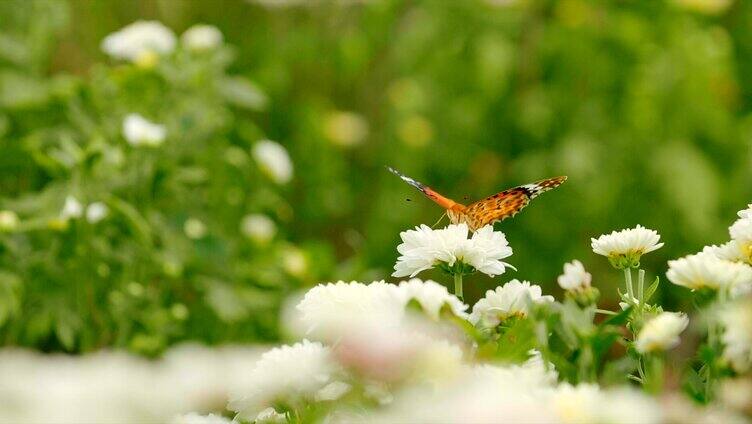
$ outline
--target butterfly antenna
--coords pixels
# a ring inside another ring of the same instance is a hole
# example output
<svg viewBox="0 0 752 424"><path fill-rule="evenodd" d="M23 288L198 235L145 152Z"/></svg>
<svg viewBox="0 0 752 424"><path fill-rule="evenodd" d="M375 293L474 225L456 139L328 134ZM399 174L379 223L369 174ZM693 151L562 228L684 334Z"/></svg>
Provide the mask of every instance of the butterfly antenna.
<svg viewBox="0 0 752 424"><path fill-rule="evenodd" d="M444 213L443 213L435 224L433 224L431 228L434 229L444 218L445 217L447 216L446 212Z"/></svg>

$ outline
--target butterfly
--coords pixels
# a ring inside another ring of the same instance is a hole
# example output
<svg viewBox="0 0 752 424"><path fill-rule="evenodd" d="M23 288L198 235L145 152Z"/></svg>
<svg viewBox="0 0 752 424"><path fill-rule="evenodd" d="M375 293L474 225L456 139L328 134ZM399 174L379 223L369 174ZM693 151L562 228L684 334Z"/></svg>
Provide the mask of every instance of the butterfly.
<svg viewBox="0 0 752 424"><path fill-rule="evenodd" d="M392 168L387 166L387 169L424 194L430 199L444 208L448 217L453 224L466 223L472 232L487 225L512 217L529 204L530 200L545 192L555 188L562 184L568 177L562 176L550 178L508 189L468 205L461 204L440 194L431 188L407 176Z"/></svg>

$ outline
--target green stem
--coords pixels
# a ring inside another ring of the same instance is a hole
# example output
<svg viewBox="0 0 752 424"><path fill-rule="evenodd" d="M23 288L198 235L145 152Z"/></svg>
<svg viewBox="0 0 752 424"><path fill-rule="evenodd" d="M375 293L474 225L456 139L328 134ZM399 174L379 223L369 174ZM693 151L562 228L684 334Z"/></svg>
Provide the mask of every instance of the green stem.
<svg viewBox="0 0 752 424"><path fill-rule="evenodd" d="M455 296L459 298L460 300L464 300L463 297L463 277L462 273L455 273L454 276L454 288L455 286L454 292Z"/></svg>
<svg viewBox="0 0 752 424"><path fill-rule="evenodd" d="M640 311L642 311L644 307L645 302L644 295L644 285L645 271L641 269L640 269L638 273L638 295L639 307Z"/></svg>
<svg viewBox="0 0 752 424"><path fill-rule="evenodd" d="M630 298L630 304L631 302L632 304L634 297L635 299L631 273L631 268L625 268L624 270L625 278L627 289L628 294Z"/></svg>

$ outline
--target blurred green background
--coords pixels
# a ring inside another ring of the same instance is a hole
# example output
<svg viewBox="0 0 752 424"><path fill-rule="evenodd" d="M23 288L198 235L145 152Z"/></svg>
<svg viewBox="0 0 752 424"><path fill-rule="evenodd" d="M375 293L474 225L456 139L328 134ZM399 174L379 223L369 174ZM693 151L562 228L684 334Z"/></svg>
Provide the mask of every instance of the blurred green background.
<svg viewBox="0 0 752 424"><path fill-rule="evenodd" d="M638 224L658 230L667 246L643 258L649 274L664 276L665 261L729 239L726 228L752 198L752 2L725 0L624 1L544 0L382 1L228 0L7 0L0 3L0 208L18 214L19 225L0 234L0 340L7 345L27 345L46 350L82 351L114 345L149 354L186 338L210 342L275 340L280 299L292 291L324 281L384 279L392 272L400 231L439 219L439 208L383 169L387 163L459 201L467 201L549 176L569 175L568 183L534 201L522 214L499 225L515 251L509 261L519 269L493 280L478 276L469 277L465 293L471 305L486 290L514 277L541 283L546 291L558 293L555 281L564 261L580 258L609 302L614 302L617 273L590 251L590 237ZM197 23L213 24L224 33L225 46L197 55L179 49L151 68L110 60L99 48L103 37L139 19L159 20L178 34ZM250 151L258 139L276 140L289 151L295 170L290 183L274 183L253 162ZM167 141L158 149L132 149L119 132L123 116L134 111L168 127ZM69 194L86 204L103 201L111 213L100 223L56 218ZM252 236L240 229L247 214L263 214L275 222L273 237ZM667 306L683 301L681 289L662 286ZM447 282L439 272L422 275Z"/></svg>

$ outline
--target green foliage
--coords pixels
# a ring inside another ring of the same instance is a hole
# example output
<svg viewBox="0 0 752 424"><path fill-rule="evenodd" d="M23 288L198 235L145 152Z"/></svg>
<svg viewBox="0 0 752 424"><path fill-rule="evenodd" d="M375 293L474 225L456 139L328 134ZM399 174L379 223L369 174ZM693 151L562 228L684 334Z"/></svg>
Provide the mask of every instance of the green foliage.
<svg viewBox="0 0 752 424"><path fill-rule="evenodd" d="M270 181L252 159L249 150L264 134L256 124L267 97L246 78L228 74L233 52L225 47L207 53L180 49L149 67L125 64L93 66L86 78L61 74L45 79L34 74L31 63L6 63L3 69L0 102L6 124L0 154L14 171L3 173L3 209L11 210L21 218L19 223L0 237L0 338L6 343L78 351L112 345L155 354L177 340L198 338L209 342L269 339L276 337L276 317L281 297L327 270L329 249L313 243L297 246L289 242L285 223L293 217L285 188ZM135 112L167 126L167 140L157 147L128 144L121 133L125 115ZM280 224L270 240L255 238L242 228L245 214L261 212ZM105 205L105 218L89 218L92 203ZM34 15L34 19L49 20L54 10ZM67 212L64 203L72 201L79 205Z"/></svg>

